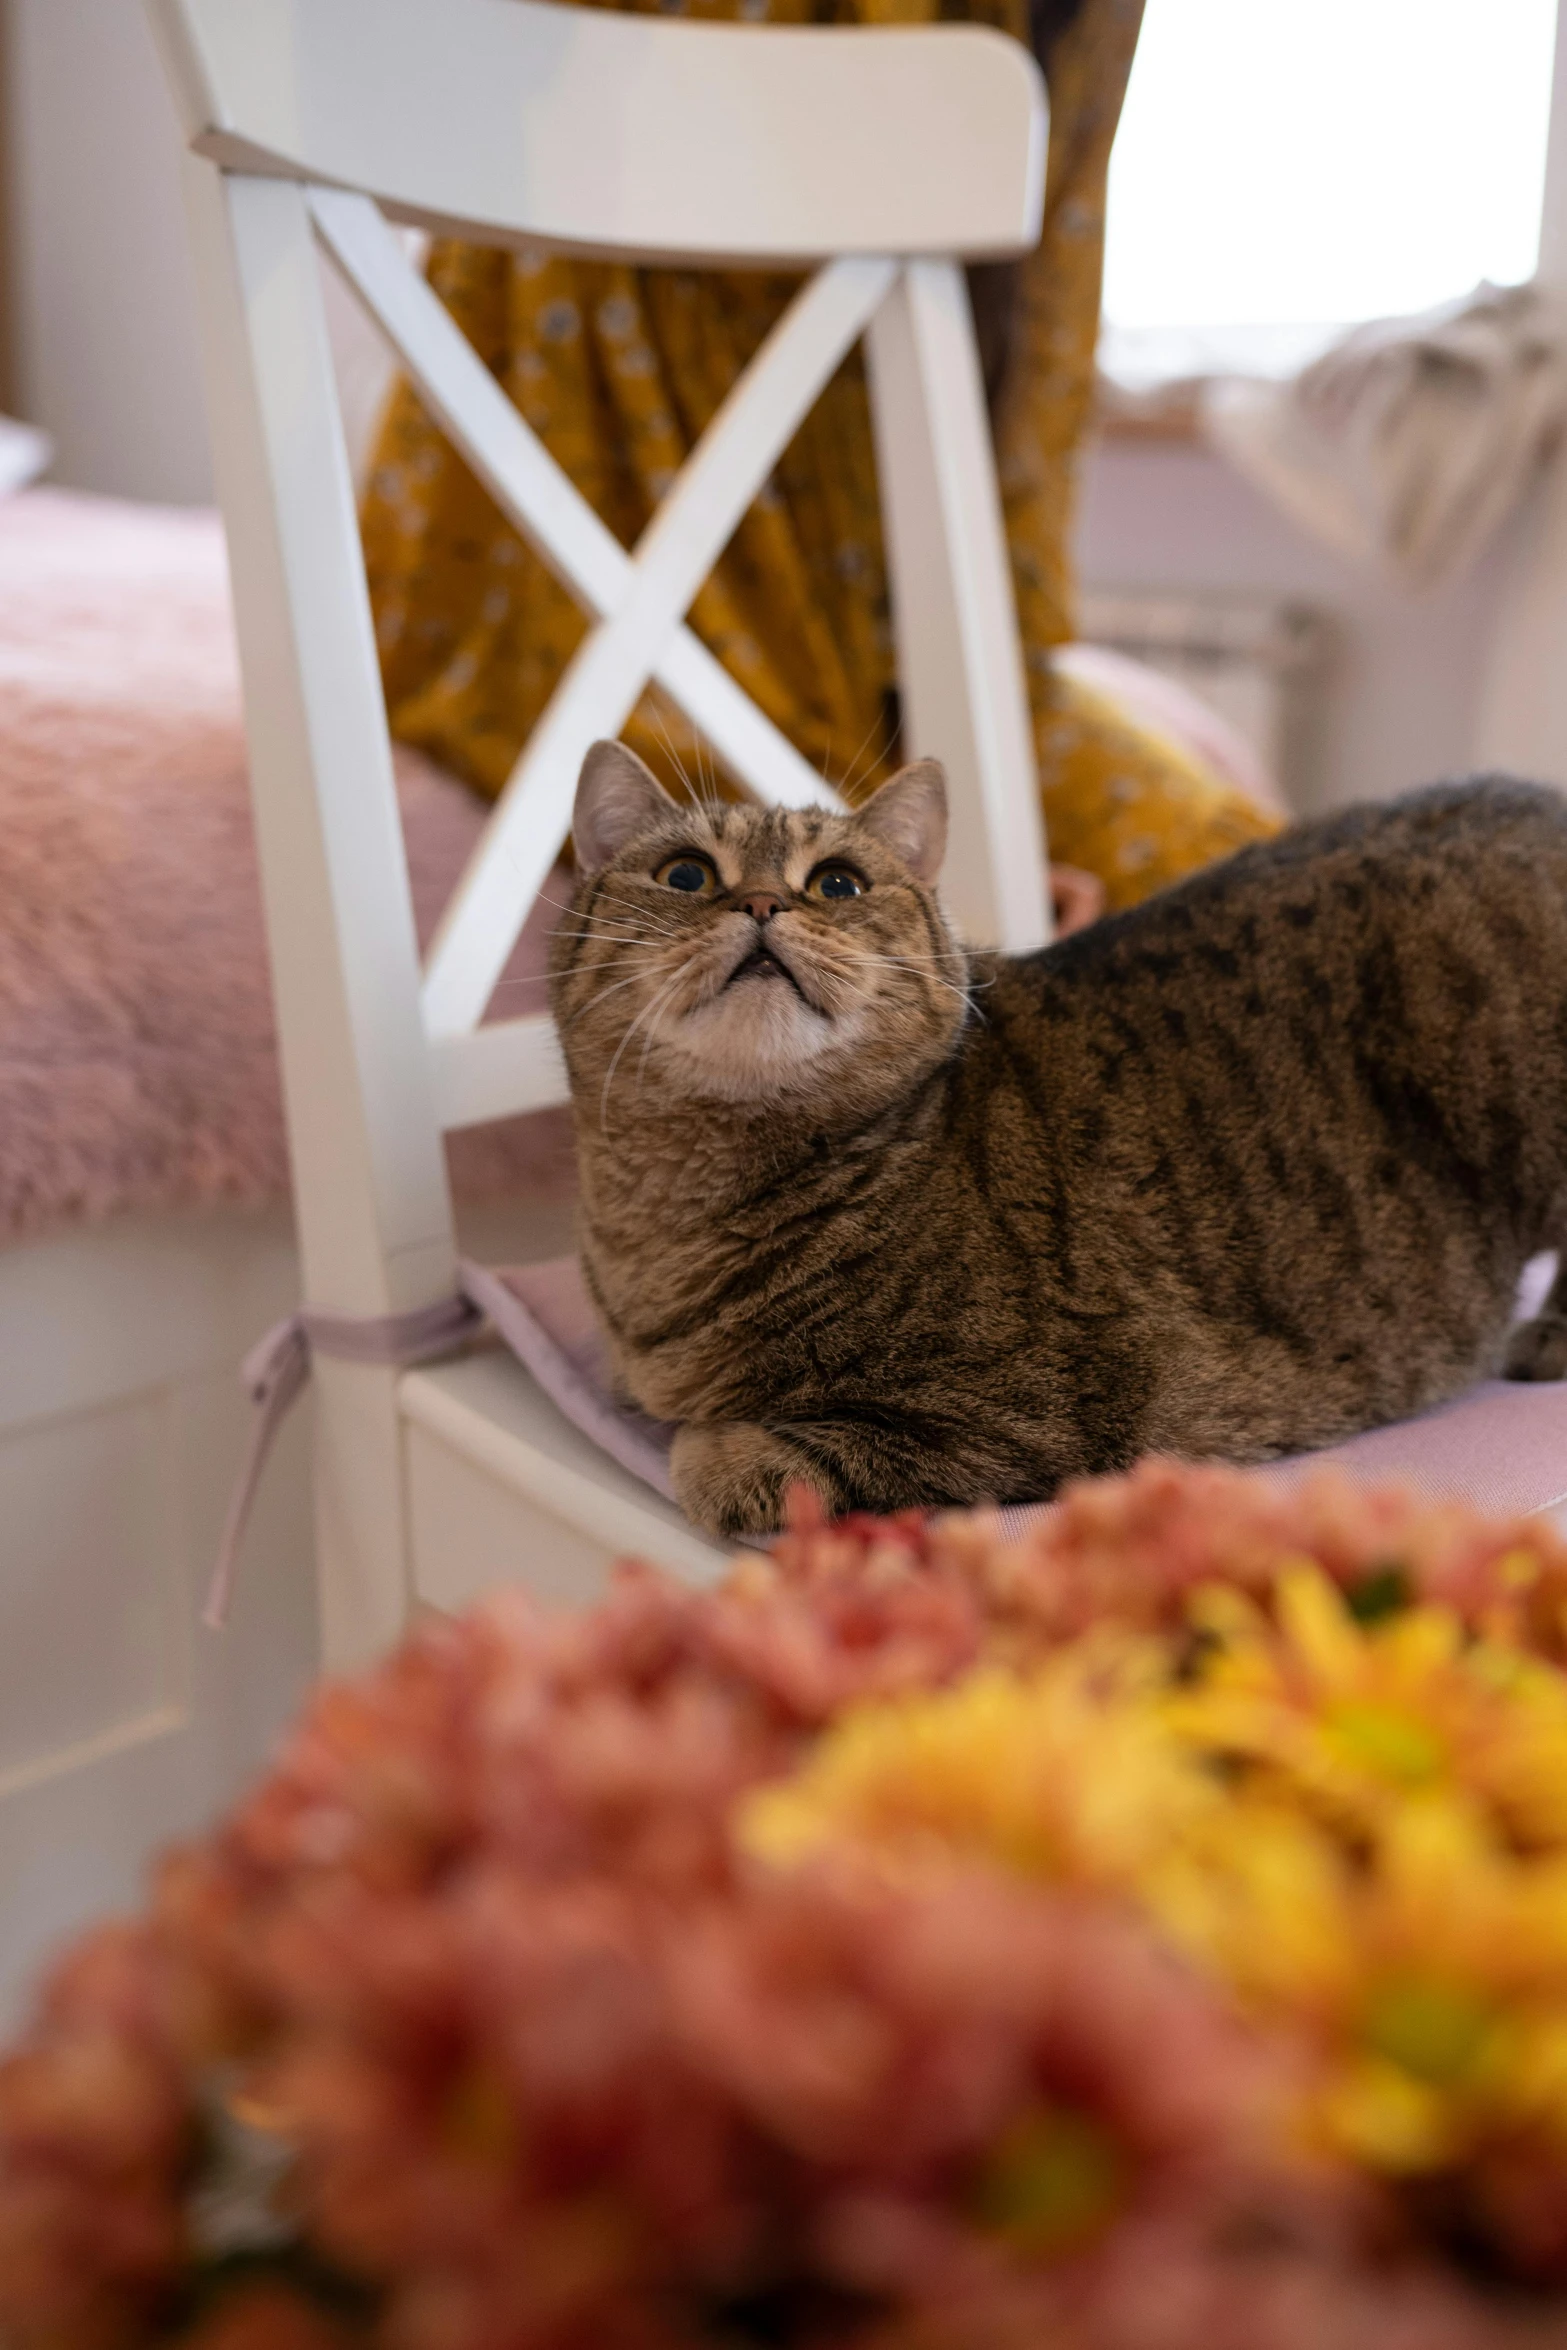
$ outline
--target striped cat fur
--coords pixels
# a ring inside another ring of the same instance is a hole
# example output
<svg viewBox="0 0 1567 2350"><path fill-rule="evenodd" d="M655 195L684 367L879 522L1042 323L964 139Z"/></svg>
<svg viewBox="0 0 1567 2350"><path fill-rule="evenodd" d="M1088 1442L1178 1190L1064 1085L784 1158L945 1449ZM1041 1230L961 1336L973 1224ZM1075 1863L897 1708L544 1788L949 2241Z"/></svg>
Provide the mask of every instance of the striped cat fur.
<svg viewBox="0 0 1567 2350"><path fill-rule="evenodd" d="M674 803L623 745L598 744L585 762L573 820L580 881L552 946L551 995L570 1074L580 1173L581 1258L625 1396L679 1428L672 1457L676 1492L696 1523L731 1536L775 1527L790 1483L810 1485L831 1510L1046 1498L1065 1477L1120 1468L1145 1451L1256 1462L1421 1411L1488 1373L1552 1379L1567 1371L1567 1284L1559 1280L1538 1320L1507 1335L1520 1267L1567 1235L1567 805L1539 787L1483 778L1305 824L1041 952L1016 958L965 950L946 923L935 889L947 833L944 779L932 762L906 768L854 814Z"/></svg>

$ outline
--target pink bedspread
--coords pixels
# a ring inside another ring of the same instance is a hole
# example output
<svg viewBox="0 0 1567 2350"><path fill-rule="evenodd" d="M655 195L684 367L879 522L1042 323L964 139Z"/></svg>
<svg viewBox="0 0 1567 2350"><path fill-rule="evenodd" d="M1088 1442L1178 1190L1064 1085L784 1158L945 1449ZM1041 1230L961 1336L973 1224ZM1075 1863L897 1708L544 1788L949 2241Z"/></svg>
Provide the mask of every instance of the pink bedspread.
<svg viewBox="0 0 1567 2350"><path fill-rule="evenodd" d="M267 1202L287 1194L288 1176L245 775L243 730L221 526L214 515L144 507L44 489L0 501L0 1244L127 1212ZM412 753L398 753L398 776L420 934L427 935L481 828L485 811L465 788ZM551 1112L454 1137L450 1157L459 1197L489 1201L560 1188L571 1180L566 1114ZM541 1006L545 913L525 934L498 1000L507 1015Z"/></svg>

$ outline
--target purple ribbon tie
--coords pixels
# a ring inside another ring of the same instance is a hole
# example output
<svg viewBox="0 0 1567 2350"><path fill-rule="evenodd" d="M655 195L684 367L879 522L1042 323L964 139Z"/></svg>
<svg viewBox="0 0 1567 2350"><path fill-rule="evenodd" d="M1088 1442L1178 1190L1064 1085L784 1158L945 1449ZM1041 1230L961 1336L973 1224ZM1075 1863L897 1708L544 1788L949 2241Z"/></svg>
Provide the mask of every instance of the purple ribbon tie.
<svg viewBox="0 0 1567 2350"><path fill-rule="evenodd" d="M256 1408L246 1452L232 1495L201 1617L209 1628L222 1629L229 1610L237 1559L256 1492L280 1426L307 1383L315 1353L366 1365L408 1368L451 1354L473 1335L485 1319L484 1310L468 1292L471 1276L479 1288L494 1281L479 1268L459 1265L459 1294L404 1314L355 1318L303 1308L272 1327L245 1357L239 1375Z"/></svg>

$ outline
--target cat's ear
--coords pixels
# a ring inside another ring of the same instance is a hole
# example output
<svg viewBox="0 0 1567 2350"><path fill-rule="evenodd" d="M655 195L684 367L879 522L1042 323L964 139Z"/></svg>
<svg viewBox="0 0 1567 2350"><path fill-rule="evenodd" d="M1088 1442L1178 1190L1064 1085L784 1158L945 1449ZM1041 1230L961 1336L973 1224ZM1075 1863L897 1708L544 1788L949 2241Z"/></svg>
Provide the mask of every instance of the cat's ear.
<svg viewBox="0 0 1567 2350"><path fill-rule="evenodd" d="M578 863L587 872L606 867L626 844L668 812L673 803L646 765L623 743L600 739L589 748L581 768L572 815L572 835Z"/></svg>
<svg viewBox="0 0 1567 2350"><path fill-rule="evenodd" d="M933 886L943 862L947 843L948 809L945 775L939 762L927 758L907 766L894 775L857 811L857 820L907 865L919 881Z"/></svg>

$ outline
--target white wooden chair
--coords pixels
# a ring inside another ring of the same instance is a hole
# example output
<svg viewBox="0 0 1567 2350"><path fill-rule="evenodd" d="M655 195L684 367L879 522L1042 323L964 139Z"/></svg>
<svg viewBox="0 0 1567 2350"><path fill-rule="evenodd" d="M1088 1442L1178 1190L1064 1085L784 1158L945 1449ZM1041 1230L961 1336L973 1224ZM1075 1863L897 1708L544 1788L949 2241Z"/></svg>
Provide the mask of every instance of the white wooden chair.
<svg viewBox="0 0 1567 2350"><path fill-rule="evenodd" d="M340 1317L407 1315L452 1295L455 1257L442 1131L560 1101L565 1081L547 1019L479 1024L513 942L563 841L582 752L621 724L654 679L749 790L773 804L821 800L822 782L683 625L688 605L795 428L856 337L866 336L908 750L946 762L956 814L945 892L970 937L1026 949L1048 935L1044 853L1008 566L961 260L1025 251L1039 235L1045 130L1043 84L1023 48L983 29L815 30L687 24L512 0L147 0L191 153L186 176L216 465L231 554L306 1303ZM420 972L353 497L321 308L318 241L396 347L434 414L510 518L595 620L528 744ZM315 1376L317 1527L326 1662L347 1666L394 1638L416 1596L451 1604L502 1573L579 1593L623 1549L701 1576L717 1564L714 1546L578 1436L509 1356L482 1353L414 1372L321 1357ZM549 458L403 253L389 218L491 240L681 266L797 264L812 271L629 556Z"/></svg>

